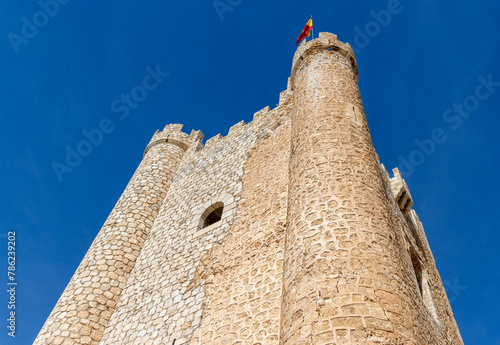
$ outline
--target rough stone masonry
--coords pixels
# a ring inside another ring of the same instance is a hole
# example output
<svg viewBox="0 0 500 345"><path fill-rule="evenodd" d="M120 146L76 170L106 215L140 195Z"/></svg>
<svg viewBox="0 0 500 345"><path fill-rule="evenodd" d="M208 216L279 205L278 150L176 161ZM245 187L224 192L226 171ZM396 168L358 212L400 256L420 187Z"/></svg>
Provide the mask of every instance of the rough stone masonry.
<svg viewBox="0 0 500 345"><path fill-rule="evenodd" d="M181 132L182 125L172 124L155 133L146 149L141 163L40 332L34 344L89 344L93 345L140 344L328 345L353 344L463 345L461 337L422 226L412 206L413 202L408 187L396 168L392 179L380 163L373 147L358 87L358 72L353 50L332 34L322 32L318 38L301 44L295 54L287 89L281 93L279 105L273 109L267 107L256 113L251 124L241 122L233 126L225 137L218 135L203 144L201 131Z"/></svg>

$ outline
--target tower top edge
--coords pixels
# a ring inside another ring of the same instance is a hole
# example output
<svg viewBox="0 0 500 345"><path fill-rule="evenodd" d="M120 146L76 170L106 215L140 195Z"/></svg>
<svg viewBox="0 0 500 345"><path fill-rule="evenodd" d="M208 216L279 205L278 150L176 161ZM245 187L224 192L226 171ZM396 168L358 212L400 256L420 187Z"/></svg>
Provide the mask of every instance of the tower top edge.
<svg viewBox="0 0 500 345"><path fill-rule="evenodd" d="M357 80L358 77L358 70L354 52L349 43L344 43L338 40L337 35L327 32L320 32L318 38L308 41L303 40L296 51L293 58L291 75L292 87L293 90L293 82L296 72L304 59L308 56L322 50L335 51L345 56L350 62L353 68Z"/></svg>
<svg viewBox="0 0 500 345"><path fill-rule="evenodd" d="M181 124L167 124L162 131L158 130L154 134L150 141L150 144L159 140L170 139L174 139L182 142L188 146L196 142L201 142L203 138L203 133L199 130L192 130L190 134L188 134L182 131L183 125Z"/></svg>

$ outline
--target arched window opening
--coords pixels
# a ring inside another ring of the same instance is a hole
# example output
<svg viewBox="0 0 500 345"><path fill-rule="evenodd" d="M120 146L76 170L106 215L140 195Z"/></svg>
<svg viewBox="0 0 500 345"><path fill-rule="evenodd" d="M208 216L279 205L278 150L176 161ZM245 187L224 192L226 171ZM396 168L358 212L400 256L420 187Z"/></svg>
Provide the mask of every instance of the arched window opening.
<svg viewBox="0 0 500 345"><path fill-rule="evenodd" d="M211 225L221 220L223 210L223 206L221 206L211 212L207 217L204 222L203 228Z"/></svg>
<svg viewBox="0 0 500 345"><path fill-rule="evenodd" d="M218 202L207 208L207 209L203 214L200 221L201 228L204 228L216 223L220 221L222 217L224 205L222 202Z"/></svg>

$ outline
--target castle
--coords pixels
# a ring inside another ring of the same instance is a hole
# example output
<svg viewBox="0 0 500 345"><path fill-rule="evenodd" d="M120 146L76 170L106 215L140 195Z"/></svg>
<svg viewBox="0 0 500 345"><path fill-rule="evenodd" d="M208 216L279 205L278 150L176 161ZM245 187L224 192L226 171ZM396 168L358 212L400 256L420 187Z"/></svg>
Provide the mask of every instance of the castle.
<svg viewBox="0 0 500 345"><path fill-rule="evenodd" d="M396 168L392 179L380 161L373 147L358 87L357 65L352 48L329 33L321 33L318 38L301 44L294 55L291 76L276 108L267 107L256 113L251 123L241 122L231 127L227 136L216 135L203 145L201 131L181 132L182 125L172 124L155 133L145 150L142 161L41 330L34 344L68 345L165 344L171 345L226 344L326 345L355 344L459 345L463 343L422 226L412 206L413 202L408 187Z"/></svg>

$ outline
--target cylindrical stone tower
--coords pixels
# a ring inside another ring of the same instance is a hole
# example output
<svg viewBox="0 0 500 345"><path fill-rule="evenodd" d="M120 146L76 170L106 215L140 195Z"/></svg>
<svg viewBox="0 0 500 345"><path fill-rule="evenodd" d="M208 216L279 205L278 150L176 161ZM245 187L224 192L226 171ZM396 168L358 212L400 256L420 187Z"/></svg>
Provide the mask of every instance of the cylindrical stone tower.
<svg viewBox="0 0 500 345"><path fill-rule="evenodd" d="M383 250L390 252L391 227L387 199L380 173L378 160L372 144L357 83L358 79L357 67L353 51L349 45L338 41L335 35L321 32L318 39L302 43L295 54L290 82L293 90L293 108L291 118L291 152L289 174L289 193L287 218L280 341L281 345L318 344L370 344L371 335L388 339L387 332L393 329L382 307L384 300L373 293L376 287L386 284L387 296L394 290L394 282L383 278L391 274L390 270L399 265L386 262L387 271L381 272L379 262L396 259L383 257Z"/></svg>
<svg viewBox="0 0 500 345"><path fill-rule="evenodd" d="M190 147L196 148L202 138L201 133L192 131L191 136L181 132L182 124L167 125L163 131L155 133L144 153L143 159L91 246L34 342L35 345L48 344L52 345L65 344L98 344L123 289L126 285L130 273L146 239L185 151Z"/></svg>

